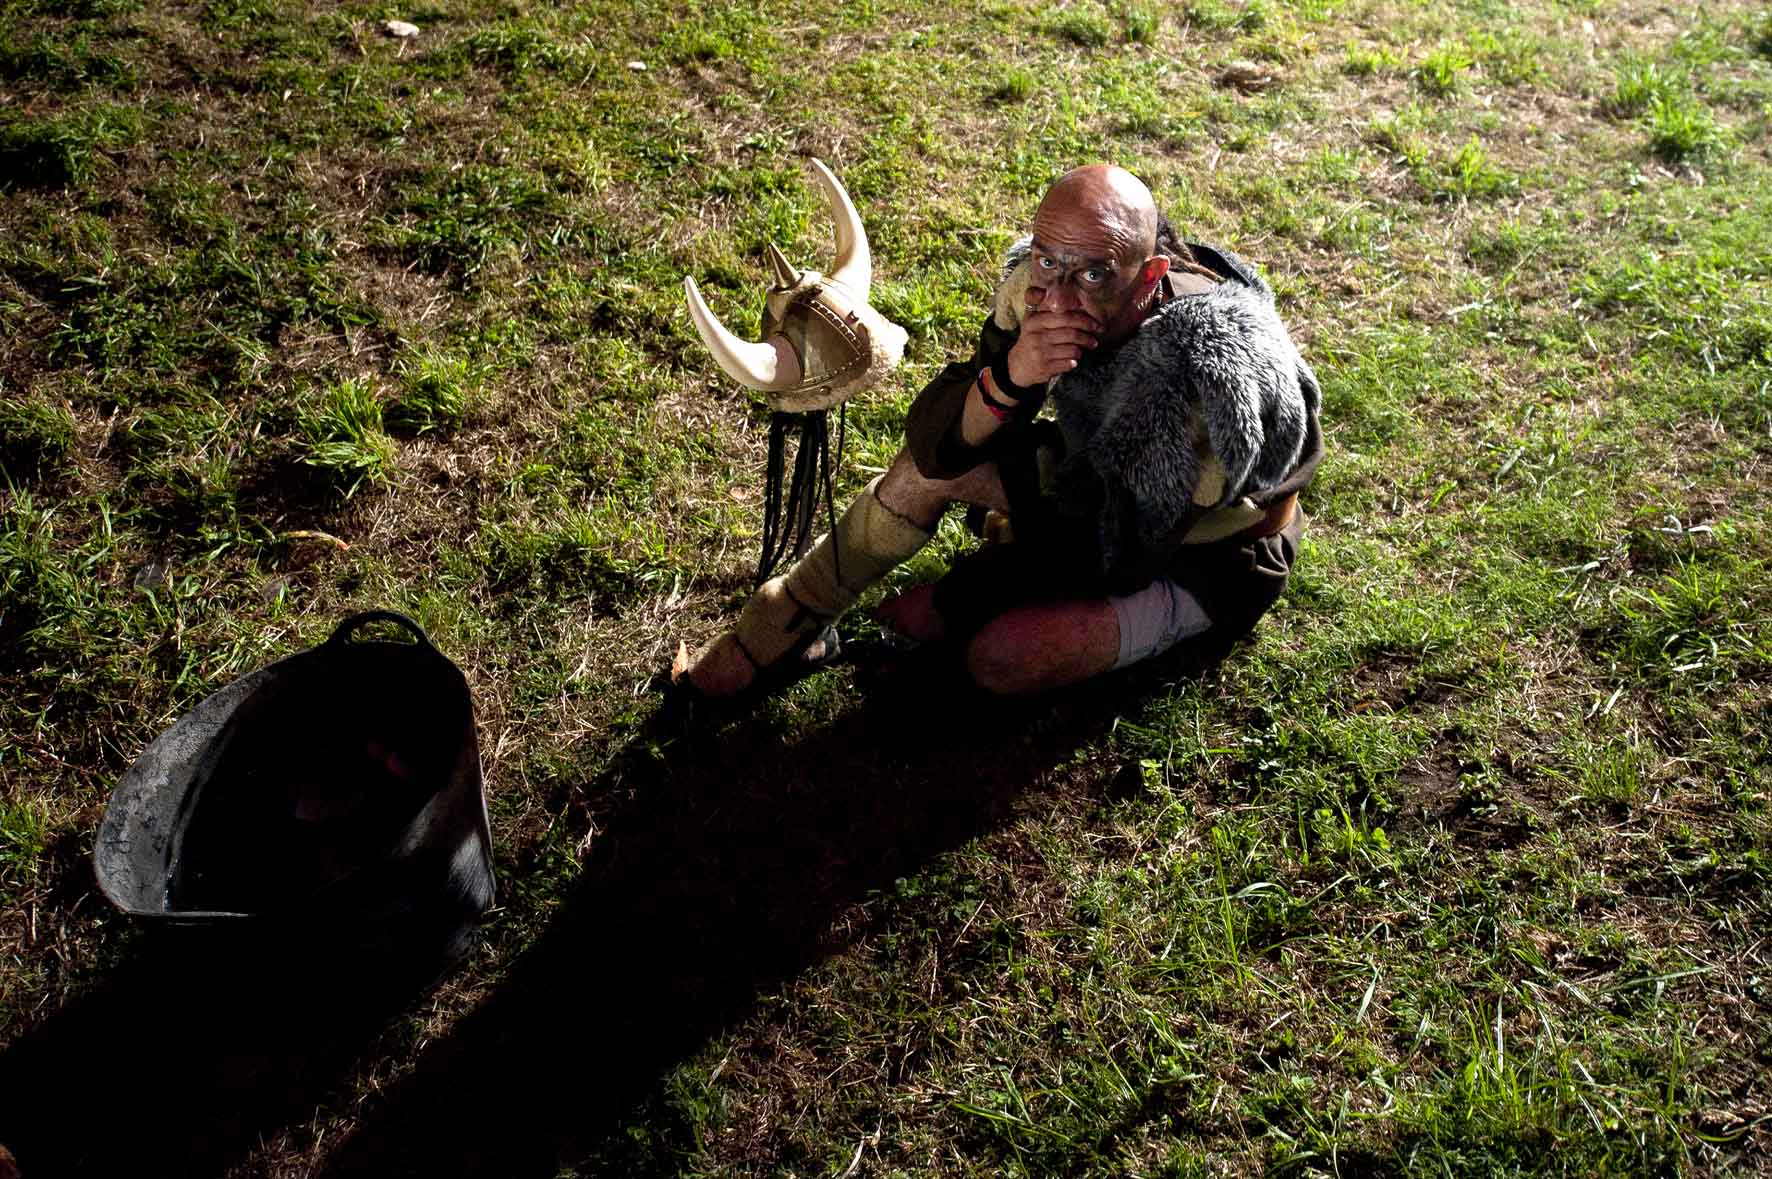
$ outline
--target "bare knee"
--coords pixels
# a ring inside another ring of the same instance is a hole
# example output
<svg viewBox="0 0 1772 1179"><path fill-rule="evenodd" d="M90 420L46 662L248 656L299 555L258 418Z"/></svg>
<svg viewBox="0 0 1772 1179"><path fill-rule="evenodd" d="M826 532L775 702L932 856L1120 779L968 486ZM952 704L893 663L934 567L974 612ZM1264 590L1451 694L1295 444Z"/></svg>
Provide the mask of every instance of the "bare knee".
<svg viewBox="0 0 1772 1179"><path fill-rule="evenodd" d="M901 449L880 481L875 492L881 503L896 513L925 528L932 528L950 503L949 484L944 481L932 480L921 473L908 449Z"/></svg>
<svg viewBox="0 0 1772 1179"><path fill-rule="evenodd" d="M876 493L886 507L923 527L933 527L949 504L957 502L980 504L992 508L1005 509L1008 505L995 462L983 462L954 479L933 479L922 473L908 449L900 451L879 483Z"/></svg>
<svg viewBox="0 0 1772 1179"><path fill-rule="evenodd" d="M1069 601L1020 608L998 617L980 629L967 645L965 656L967 672L976 685L996 695L1018 695L1053 689L1101 675L1112 667L1118 654L1118 624L1112 608L1106 601Z"/></svg>
<svg viewBox="0 0 1772 1179"><path fill-rule="evenodd" d="M1024 653L1013 644L1008 637L992 625L982 630L968 643L965 654L965 665L969 678L979 687L996 695L1018 695L1032 690Z"/></svg>
<svg viewBox="0 0 1772 1179"><path fill-rule="evenodd" d="M1017 612L993 620L976 633L967 645L965 659L968 675L978 687L997 695L1018 695L1038 691L1054 685L1047 659L1042 658L1039 628L1034 620Z"/></svg>

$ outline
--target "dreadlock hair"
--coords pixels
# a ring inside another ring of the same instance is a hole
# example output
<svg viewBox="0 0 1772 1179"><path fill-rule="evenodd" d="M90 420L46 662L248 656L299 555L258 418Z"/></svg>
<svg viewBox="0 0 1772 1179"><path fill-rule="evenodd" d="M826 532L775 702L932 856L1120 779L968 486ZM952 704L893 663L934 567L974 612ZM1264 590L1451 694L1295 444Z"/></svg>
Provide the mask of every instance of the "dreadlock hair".
<svg viewBox="0 0 1772 1179"><path fill-rule="evenodd" d="M1159 211L1156 233L1156 246L1159 251L1170 258L1172 268L1200 275L1218 281L1221 276L1198 260L1186 243L1179 238L1166 214Z"/></svg>

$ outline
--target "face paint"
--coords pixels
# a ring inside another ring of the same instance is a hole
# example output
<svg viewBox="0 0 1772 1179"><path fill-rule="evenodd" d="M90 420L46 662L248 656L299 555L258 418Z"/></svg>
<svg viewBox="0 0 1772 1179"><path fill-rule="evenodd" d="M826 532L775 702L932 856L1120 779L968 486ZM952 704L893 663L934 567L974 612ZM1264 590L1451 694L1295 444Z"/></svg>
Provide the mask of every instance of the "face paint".
<svg viewBox="0 0 1772 1179"><path fill-rule="evenodd" d="M1082 310L1106 328L1123 318L1129 302L1137 292L1137 272L1127 275L1117 260L1111 257L1093 256L1049 244L1036 237L1032 245L1030 285L1040 290L1039 308L1043 310Z"/></svg>
<svg viewBox="0 0 1772 1179"><path fill-rule="evenodd" d="M1113 288L1118 271L1117 265L1112 259L1087 257L1060 249L1051 249L1036 240L1032 254L1036 284L1047 287L1068 283L1074 285L1080 294L1096 294Z"/></svg>

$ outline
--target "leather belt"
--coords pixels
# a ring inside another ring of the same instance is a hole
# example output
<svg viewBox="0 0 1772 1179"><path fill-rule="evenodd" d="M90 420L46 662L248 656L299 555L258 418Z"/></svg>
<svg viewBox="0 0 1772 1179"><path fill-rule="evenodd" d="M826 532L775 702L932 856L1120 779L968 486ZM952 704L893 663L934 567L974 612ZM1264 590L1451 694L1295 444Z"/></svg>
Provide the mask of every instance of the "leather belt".
<svg viewBox="0 0 1772 1179"><path fill-rule="evenodd" d="M1298 494L1293 492L1268 505L1262 518L1228 539L1240 542L1262 539L1278 534L1291 524L1297 510Z"/></svg>

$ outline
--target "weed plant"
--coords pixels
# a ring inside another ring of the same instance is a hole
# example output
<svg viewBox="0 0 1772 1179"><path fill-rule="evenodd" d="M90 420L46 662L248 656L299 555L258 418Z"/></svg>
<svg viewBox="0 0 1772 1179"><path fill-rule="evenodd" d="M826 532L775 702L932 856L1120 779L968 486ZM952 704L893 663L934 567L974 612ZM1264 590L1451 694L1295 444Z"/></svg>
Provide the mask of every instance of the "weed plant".
<svg viewBox="0 0 1772 1179"><path fill-rule="evenodd" d="M1658 94L1650 102L1647 119L1653 151L1670 162L1705 161L1719 154L1724 149L1724 136L1714 118L1705 108L1686 96L1674 94Z"/></svg>
<svg viewBox="0 0 1772 1179"><path fill-rule="evenodd" d="M348 497L365 481L387 483L395 462L393 445L383 430L383 406L380 397L368 381L347 378L321 392L315 403L303 409L299 421L306 443L303 461L323 473ZM440 398L420 384L420 397L404 404L415 406L414 413L436 406Z"/></svg>
<svg viewBox="0 0 1772 1179"><path fill-rule="evenodd" d="M1462 47L1450 45L1441 45L1428 53L1423 59L1415 74L1422 88L1431 95L1443 98L1454 94L1459 90L1464 73L1472 68L1475 62Z"/></svg>

